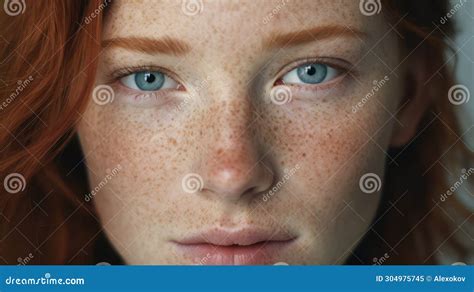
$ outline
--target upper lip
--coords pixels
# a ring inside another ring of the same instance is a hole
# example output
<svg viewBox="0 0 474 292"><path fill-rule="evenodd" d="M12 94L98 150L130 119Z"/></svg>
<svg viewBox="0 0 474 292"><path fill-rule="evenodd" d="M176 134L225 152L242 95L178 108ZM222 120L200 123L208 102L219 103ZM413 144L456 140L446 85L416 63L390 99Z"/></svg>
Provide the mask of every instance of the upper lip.
<svg viewBox="0 0 474 292"><path fill-rule="evenodd" d="M277 241L290 241L296 237L292 234L283 230L275 230L252 227L248 227L235 230L230 230L218 228L209 229L192 235L176 241L177 243L186 245L207 244L218 245L222 246L239 245L243 246L255 244L260 242Z"/></svg>

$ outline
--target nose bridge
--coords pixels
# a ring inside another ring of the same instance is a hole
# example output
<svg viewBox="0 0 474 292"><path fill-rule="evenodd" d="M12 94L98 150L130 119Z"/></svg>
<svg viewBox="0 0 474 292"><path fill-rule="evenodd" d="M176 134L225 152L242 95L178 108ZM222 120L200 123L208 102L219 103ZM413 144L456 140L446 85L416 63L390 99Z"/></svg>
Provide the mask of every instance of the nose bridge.
<svg viewBox="0 0 474 292"><path fill-rule="evenodd" d="M219 101L220 105L215 113L209 113L218 117L214 126L214 129L217 136L216 138L224 144L237 144L242 142L247 139L252 139L250 130L255 118L250 98L246 94L242 93L238 95L232 96L235 93L229 92L230 96Z"/></svg>
<svg viewBox="0 0 474 292"><path fill-rule="evenodd" d="M204 93L207 101L208 109L206 120L208 129L214 142L219 142L220 147L234 147L238 148L238 144L243 142L247 139L252 139L250 132L250 127L256 117L254 114L254 107L246 84L249 72L244 72L237 64L231 68L228 63L226 66L212 72L211 80Z"/></svg>

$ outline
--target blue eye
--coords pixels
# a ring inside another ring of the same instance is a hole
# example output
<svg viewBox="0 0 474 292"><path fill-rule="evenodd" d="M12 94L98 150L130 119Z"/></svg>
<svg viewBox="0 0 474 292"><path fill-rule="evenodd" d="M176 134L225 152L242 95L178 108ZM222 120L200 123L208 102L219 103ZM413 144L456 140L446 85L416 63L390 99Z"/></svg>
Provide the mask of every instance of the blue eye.
<svg viewBox="0 0 474 292"><path fill-rule="evenodd" d="M319 84L333 79L339 75L339 70L325 64L319 63L309 63L298 67L285 74L282 78L283 83L288 84Z"/></svg>
<svg viewBox="0 0 474 292"><path fill-rule="evenodd" d="M163 74L159 72L141 72L135 74L135 82L137 86L140 90L149 91L155 91L160 89L164 83L165 78Z"/></svg>
<svg viewBox="0 0 474 292"><path fill-rule="evenodd" d="M143 91L157 91L161 89L176 88L180 85L177 82L165 74L158 71L143 71L127 75L119 80L126 86L132 89Z"/></svg>

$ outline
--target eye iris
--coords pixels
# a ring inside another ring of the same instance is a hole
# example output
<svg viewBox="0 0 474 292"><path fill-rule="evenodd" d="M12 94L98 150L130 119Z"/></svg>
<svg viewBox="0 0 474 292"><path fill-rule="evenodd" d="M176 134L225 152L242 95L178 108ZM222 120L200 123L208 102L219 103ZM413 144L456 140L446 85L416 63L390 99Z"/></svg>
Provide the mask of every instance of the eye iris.
<svg viewBox="0 0 474 292"><path fill-rule="evenodd" d="M158 90L163 86L164 82L164 74L163 74L159 72L140 72L135 74L135 82L137 86L140 90L149 91L154 91Z"/></svg>
<svg viewBox="0 0 474 292"><path fill-rule="evenodd" d="M322 82L326 77L327 75L327 66L322 64L310 64L299 67L298 66L297 73L300 80L306 83L314 84Z"/></svg>

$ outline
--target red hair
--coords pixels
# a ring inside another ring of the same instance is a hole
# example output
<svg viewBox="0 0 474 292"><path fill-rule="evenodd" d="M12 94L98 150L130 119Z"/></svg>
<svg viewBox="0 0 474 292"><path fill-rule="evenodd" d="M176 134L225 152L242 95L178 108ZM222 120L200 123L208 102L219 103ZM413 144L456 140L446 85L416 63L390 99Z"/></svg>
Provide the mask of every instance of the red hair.
<svg viewBox="0 0 474 292"><path fill-rule="evenodd" d="M0 245L0 254L6 263L16 264L19 257L32 253L35 257L32 262L37 263L60 264L67 263L86 243L91 238L90 231L92 226L97 226L97 221L91 219L86 205L79 204L76 196L86 184L74 184L54 160L74 135L74 128L86 106L93 87L97 68L97 59L100 49L102 14L98 14L86 24L83 20L97 10L101 1L76 0L72 1L45 0L41 1L28 1L23 13L16 16L2 15L0 21L2 39L0 79L5 82L1 89L1 100L6 100L24 80L31 80L22 90L20 94L3 107L0 117L0 144L2 148L0 154L0 168L2 175L16 172L26 179L26 191L12 195L2 189L0 200L2 241Z"/></svg>

